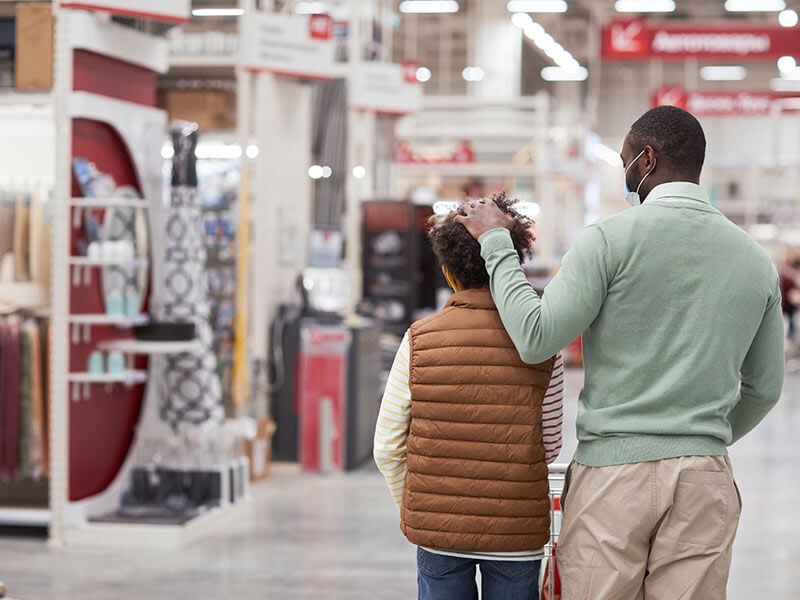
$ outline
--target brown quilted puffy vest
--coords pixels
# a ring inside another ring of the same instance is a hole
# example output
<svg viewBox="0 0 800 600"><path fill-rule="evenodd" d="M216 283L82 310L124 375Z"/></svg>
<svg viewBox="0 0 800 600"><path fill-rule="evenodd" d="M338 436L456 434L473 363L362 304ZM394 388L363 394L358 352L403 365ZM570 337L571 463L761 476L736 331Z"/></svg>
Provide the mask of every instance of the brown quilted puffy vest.
<svg viewBox="0 0 800 600"><path fill-rule="evenodd" d="M522 362L503 326L488 289L469 289L454 294L443 310L410 326L410 357L411 424L407 445L408 470L401 512L401 529L411 543L434 549L489 552L539 551L549 539L550 521L547 471L543 448L541 404L551 377L554 359L532 366Z"/></svg>

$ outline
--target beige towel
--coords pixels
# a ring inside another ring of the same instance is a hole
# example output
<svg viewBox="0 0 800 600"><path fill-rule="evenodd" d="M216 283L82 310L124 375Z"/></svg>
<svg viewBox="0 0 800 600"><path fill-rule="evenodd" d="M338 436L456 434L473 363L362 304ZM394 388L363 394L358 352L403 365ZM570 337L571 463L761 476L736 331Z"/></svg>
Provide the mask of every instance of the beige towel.
<svg viewBox="0 0 800 600"><path fill-rule="evenodd" d="M0 257L13 250L14 222L15 205L11 204L6 204L4 199L0 199Z"/></svg>
<svg viewBox="0 0 800 600"><path fill-rule="evenodd" d="M16 261L15 270L15 275L16 281L30 281L29 258L29 209L25 202L22 194L18 194L16 202L14 224L14 234L13 247Z"/></svg>
<svg viewBox="0 0 800 600"><path fill-rule="evenodd" d="M30 264L30 277L34 281L49 287L50 279L50 228L45 221L45 200L40 194L32 194L30 205L30 228L29 250Z"/></svg>

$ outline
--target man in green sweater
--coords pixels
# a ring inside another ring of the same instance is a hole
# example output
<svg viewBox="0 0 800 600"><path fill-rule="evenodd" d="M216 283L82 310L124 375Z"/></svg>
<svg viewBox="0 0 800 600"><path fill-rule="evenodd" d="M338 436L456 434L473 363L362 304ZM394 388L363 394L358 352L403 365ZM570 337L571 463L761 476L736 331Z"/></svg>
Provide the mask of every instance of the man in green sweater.
<svg viewBox="0 0 800 600"><path fill-rule="evenodd" d="M475 202L459 220L480 243L494 298L505 326L523 360L532 364L553 355L582 333L585 373L577 417L578 447L568 473L563 501L564 517L558 550L564 600L724 599L733 543L741 508L726 448L754 428L777 402L783 383L783 328L778 275L769 257L752 239L715 209L698 183L705 154L705 136L699 122L685 110L663 106L648 111L632 125L621 150L628 198L634 207L584 229L541 298L531 289L519 264L507 230L507 217L491 203Z"/></svg>

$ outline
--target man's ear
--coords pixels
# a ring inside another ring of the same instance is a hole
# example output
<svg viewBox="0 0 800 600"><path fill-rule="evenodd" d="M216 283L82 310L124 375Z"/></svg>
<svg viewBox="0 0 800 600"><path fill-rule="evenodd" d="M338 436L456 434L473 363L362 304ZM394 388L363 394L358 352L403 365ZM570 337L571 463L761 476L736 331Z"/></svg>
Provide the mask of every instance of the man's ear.
<svg viewBox="0 0 800 600"><path fill-rule="evenodd" d="M644 154L640 160L643 162L644 172L650 171L654 165L656 161L656 152L650 145L644 147Z"/></svg>

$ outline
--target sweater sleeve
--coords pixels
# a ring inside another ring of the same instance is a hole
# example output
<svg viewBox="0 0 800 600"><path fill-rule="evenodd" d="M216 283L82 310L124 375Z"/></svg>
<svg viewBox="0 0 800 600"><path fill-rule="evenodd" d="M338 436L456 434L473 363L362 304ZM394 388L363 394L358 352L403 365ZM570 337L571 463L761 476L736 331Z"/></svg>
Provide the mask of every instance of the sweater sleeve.
<svg viewBox="0 0 800 600"><path fill-rule="evenodd" d="M409 432L411 416L411 397L409 383L409 359L410 351L408 333L406 333L395 356L381 402L374 436L373 455L376 463L386 481L395 503L399 508L402 502L407 472L407 440Z"/></svg>
<svg viewBox="0 0 800 600"><path fill-rule="evenodd" d="M605 299L608 286L608 249L605 238L598 227L590 226L579 235L574 245L564 257L559 271L548 285L542 298L538 296L525 277L507 229L501 228L490 230L480 237L481 250L490 278L490 288L503 322L523 361L532 364L541 362L558 353L584 331L597 316Z"/></svg>
<svg viewBox="0 0 800 600"><path fill-rule="evenodd" d="M563 402L564 390L564 367L562 355L558 354L556 358L548 388L542 403L542 426L545 457L547 464L553 463L560 453L562 445Z"/></svg>
<svg viewBox="0 0 800 600"><path fill-rule="evenodd" d="M740 400L728 416L732 431L732 443L741 438L756 426L774 406L780 397L784 378L784 325L781 307L781 297L778 281L768 303L760 326L745 357L741 370Z"/></svg>

